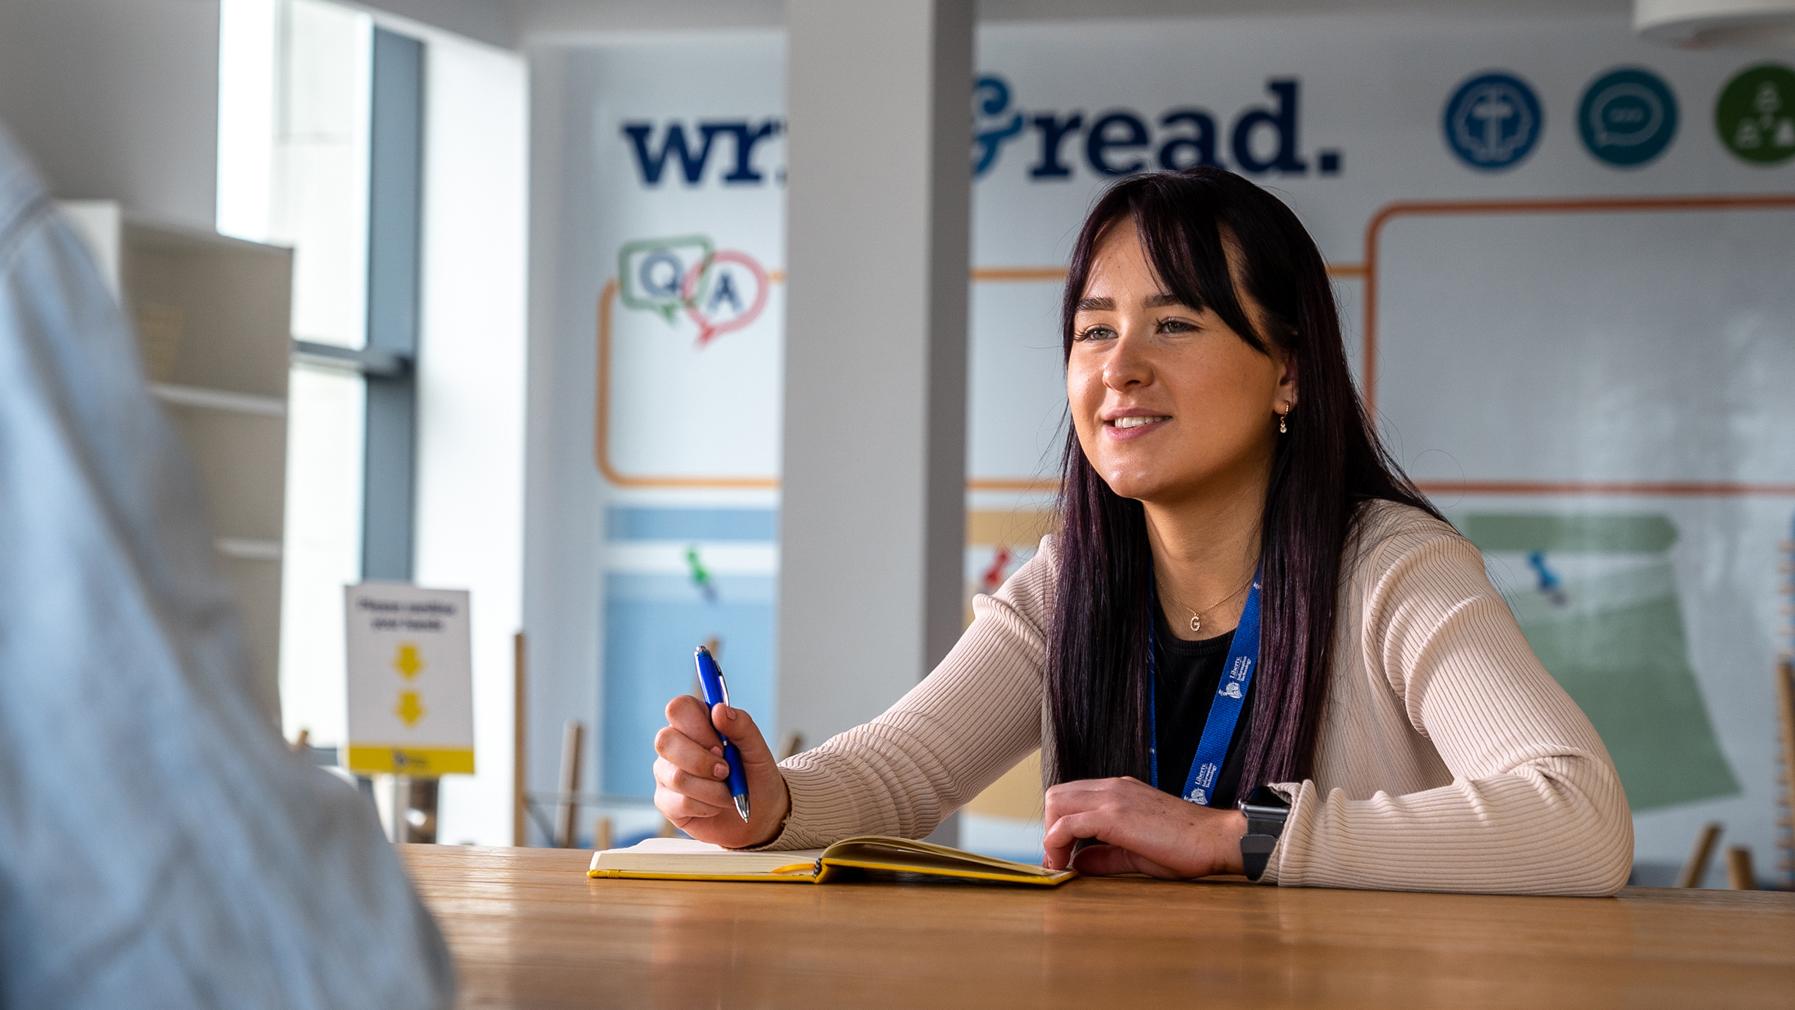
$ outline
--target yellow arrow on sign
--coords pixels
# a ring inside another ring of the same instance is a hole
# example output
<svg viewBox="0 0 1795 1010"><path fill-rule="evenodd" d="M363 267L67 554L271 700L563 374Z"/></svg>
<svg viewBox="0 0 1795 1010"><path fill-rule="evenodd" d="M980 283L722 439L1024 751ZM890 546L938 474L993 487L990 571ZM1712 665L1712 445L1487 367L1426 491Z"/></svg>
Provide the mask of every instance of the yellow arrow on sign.
<svg viewBox="0 0 1795 1010"><path fill-rule="evenodd" d="M408 681L414 678L425 668L425 664L419 654L417 646L412 643L403 643L398 646L392 666Z"/></svg>
<svg viewBox="0 0 1795 1010"><path fill-rule="evenodd" d="M422 704L420 694L415 691L403 691L399 697L399 702L394 711L409 728L414 727L422 719L426 712Z"/></svg>

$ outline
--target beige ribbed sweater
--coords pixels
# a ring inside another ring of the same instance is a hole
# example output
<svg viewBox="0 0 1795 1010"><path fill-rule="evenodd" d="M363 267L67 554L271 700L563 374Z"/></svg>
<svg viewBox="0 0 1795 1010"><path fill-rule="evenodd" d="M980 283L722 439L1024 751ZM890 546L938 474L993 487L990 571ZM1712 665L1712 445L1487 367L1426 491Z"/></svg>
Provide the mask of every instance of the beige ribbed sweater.
<svg viewBox="0 0 1795 1010"><path fill-rule="evenodd" d="M1612 761L1589 721L1533 655L1504 600L1489 582L1478 550L1448 526L1411 507L1380 501L1361 508L1345 556L1329 695L1311 780L1274 784L1294 805L1263 880L1293 885L1546 894L1609 895L1624 885L1631 867L1633 834L1628 806ZM793 797L790 818L772 848L812 848L858 832L921 837L1048 739L1042 667L1056 563L1051 539L994 594L975 598L973 623L937 669L882 715L780 765Z"/></svg>

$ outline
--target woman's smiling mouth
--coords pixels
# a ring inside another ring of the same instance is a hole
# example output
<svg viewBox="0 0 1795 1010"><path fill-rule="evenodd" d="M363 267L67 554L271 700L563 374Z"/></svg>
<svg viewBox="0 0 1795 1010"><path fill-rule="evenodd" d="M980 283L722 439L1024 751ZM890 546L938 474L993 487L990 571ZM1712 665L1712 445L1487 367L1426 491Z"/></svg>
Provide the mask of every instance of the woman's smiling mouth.
<svg viewBox="0 0 1795 1010"><path fill-rule="evenodd" d="M1118 440L1127 440L1143 436L1155 430L1171 420L1171 416L1159 415L1128 415L1103 420L1106 436Z"/></svg>

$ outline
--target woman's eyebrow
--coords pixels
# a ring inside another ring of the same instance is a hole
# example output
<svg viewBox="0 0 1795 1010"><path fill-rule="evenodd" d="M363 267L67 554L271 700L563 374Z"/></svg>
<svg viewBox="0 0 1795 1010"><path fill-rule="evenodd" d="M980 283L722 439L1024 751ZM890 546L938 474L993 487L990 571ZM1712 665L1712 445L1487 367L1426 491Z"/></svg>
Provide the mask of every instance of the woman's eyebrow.
<svg viewBox="0 0 1795 1010"><path fill-rule="evenodd" d="M1106 297L1082 298L1077 304L1074 310L1079 312L1092 311L1113 311L1115 307L1114 299ZM1142 306L1146 308L1159 308L1184 304L1177 296L1167 293L1158 293L1143 300Z"/></svg>

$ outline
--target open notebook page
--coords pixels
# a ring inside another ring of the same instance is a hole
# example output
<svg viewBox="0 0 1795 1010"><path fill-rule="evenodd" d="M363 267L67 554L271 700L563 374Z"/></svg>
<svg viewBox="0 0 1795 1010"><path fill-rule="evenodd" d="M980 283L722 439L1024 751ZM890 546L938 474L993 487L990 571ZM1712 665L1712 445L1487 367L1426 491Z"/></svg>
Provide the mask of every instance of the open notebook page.
<svg viewBox="0 0 1795 1010"><path fill-rule="evenodd" d="M709 873L727 873L731 874L766 873L796 864L813 864L823 850L736 851L687 838L650 838L628 848L604 850L596 854L592 865L594 869L606 869L704 874Z"/></svg>

